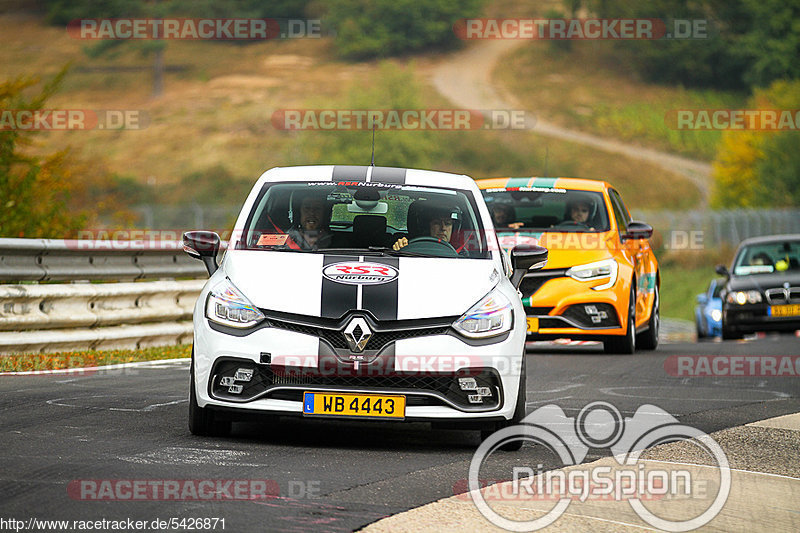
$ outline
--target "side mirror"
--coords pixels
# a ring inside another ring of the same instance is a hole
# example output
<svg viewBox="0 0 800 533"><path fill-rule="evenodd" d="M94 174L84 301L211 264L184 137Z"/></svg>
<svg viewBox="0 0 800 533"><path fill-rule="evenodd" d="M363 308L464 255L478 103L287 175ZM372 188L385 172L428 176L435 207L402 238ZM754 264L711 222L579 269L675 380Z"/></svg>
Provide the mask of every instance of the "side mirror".
<svg viewBox="0 0 800 533"><path fill-rule="evenodd" d="M702 293L697 295L696 299L698 304L705 306L708 302L708 296L704 293Z"/></svg>
<svg viewBox="0 0 800 533"><path fill-rule="evenodd" d="M215 232L205 231L191 231L183 233L183 248L186 253L194 258L202 260L210 276L219 268L216 260L220 245L220 238Z"/></svg>
<svg viewBox="0 0 800 533"><path fill-rule="evenodd" d="M649 239L653 233L653 227L643 222L631 221L628 225L626 231L623 235L623 239Z"/></svg>
<svg viewBox="0 0 800 533"><path fill-rule="evenodd" d="M729 279L731 275L726 266L722 265L717 265L715 268L715 272L720 275L726 278L727 279Z"/></svg>
<svg viewBox="0 0 800 533"><path fill-rule="evenodd" d="M546 264L548 256L548 250L544 247L533 245L522 244L514 247L510 252L513 269L513 273L511 281L515 288L518 289L526 273L531 269L542 269Z"/></svg>

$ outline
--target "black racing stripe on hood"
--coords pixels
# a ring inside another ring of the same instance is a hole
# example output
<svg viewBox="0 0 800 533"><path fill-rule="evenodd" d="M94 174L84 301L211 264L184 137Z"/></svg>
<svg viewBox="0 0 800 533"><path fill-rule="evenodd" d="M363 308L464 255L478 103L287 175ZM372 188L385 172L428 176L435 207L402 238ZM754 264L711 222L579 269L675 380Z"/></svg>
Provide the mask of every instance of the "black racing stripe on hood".
<svg viewBox="0 0 800 533"><path fill-rule="evenodd" d="M387 167L375 167L371 175L371 181L378 182L396 184L405 184L407 169L403 168Z"/></svg>
<svg viewBox="0 0 800 533"><path fill-rule="evenodd" d="M332 177L333 181L359 181L364 182L366 179L368 168L367 166L351 166L339 165L334 167Z"/></svg>
<svg viewBox="0 0 800 533"><path fill-rule="evenodd" d="M397 320L398 312L399 288L399 275L394 280L388 283L376 285L362 285L362 309L369 311L378 320ZM399 271L399 257L367 257L365 261L388 265L393 267Z"/></svg>
<svg viewBox="0 0 800 533"><path fill-rule="evenodd" d="M320 272L322 278L321 301L320 313L322 318L341 318L346 312L357 309L357 294L358 286L333 282L327 278ZM323 259L323 269L330 264L354 260L353 256L325 255Z"/></svg>

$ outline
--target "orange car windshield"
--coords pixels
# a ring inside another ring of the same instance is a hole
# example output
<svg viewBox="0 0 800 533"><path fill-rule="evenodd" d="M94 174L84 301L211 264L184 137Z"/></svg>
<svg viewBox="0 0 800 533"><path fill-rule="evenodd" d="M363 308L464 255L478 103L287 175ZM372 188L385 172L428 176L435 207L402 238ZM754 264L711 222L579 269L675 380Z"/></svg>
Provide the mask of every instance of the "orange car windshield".
<svg viewBox="0 0 800 533"><path fill-rule="evenodd" d="M603 196L601 192L556 189L546 192L518 188L513 190L488 190L482 191L496 228L508 227L521 230L564 232L602 232L610 230L609 219Z"/></svg>

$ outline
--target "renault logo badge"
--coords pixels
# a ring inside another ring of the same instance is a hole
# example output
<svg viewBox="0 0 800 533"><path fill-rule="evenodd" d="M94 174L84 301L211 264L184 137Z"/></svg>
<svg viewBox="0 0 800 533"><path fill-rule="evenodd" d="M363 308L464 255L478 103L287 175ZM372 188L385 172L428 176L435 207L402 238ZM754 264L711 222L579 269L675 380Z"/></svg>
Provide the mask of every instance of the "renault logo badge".
<svg viewBox="0 0 800 533"><path fill-rule="evenodd" d="M372 333L365 319L357 317L351 320L345 329L343 333L351 351L355 352L359 352L363 351L367 343L371 337Z"/></svg>

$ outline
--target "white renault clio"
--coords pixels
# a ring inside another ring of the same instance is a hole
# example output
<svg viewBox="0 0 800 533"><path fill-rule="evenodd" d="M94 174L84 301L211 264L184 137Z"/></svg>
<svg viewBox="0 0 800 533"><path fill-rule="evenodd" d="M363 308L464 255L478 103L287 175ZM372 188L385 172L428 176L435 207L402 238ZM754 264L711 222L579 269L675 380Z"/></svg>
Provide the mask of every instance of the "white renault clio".
<svg viewBox="0 0 800 533"><path fill-rule="evenodd" d="M216 265L220 242L216 233L200 231L184 233L184 248L189 254L204 261L211 275L194 309L194 342L191 372L189 426L192 433L204 435L226 434L239 414L411 421L492 431L522 419L525 413L525 314L516 287L529 268L542 268L548 251L533 245L513 249L510 261L498 244L488 211L474 181L466 176L430 171L368 166L308 166L270 169L259 178L243 206L221 264Z"/></svg>

